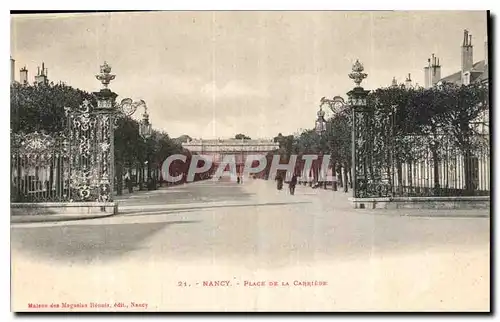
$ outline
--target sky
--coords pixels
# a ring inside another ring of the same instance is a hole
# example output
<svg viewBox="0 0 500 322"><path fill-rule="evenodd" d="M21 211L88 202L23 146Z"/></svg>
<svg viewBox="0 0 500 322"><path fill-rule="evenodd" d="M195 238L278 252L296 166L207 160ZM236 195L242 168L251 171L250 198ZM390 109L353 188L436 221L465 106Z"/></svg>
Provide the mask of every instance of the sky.
<svg viewBox="0 0 500 322"><path fill-rule="evenodd" d="M414 83L424 84L424 67L432 53L441 59L442 77L460 70L460 49L465 28L473 35L474 61L484 60L487 29L485 11L421 11L399 12L365 11L182 11L159 12L71 14L11 15L11 55L16 61L15 78L19 81L19 69L26 65L31 82L38 68L44 62L51 80L89 91L99 90L101 86L95 77L104 61L109 62L116 77L109 87L118 94L118 101L124 98L146 101L153 127L175 137L186 134L194 138L229 138L240 132L254 138L272 138L279 133L290 134L313 127L321 97L345 96L354 85L348 76L356 59L363 63L368 77L362 84L365 89L374 89L390 85L393 77L402 83L409 73ZM143 111L137 111L133 117L139 119Z"/></svg>

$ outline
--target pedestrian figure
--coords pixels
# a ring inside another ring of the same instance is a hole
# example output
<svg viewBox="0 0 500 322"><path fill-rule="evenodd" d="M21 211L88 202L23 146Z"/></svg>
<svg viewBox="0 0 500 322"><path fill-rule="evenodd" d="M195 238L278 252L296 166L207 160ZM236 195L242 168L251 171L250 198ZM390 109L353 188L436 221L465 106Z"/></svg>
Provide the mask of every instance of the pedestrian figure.
<svg viewBox="0 0 500 322"><path fill-rule="evenodd" d="M130 194L131 193L133 192L133 187L132 182L131 180L129 171L127 171L125 175L125 184Z"/></svg>
<svg viewBox="0 0 500 322"><path fill-rule="evenodd" d="M289 186L290 194L293 195L294 195L295 189L297 182L297 176L295 173L292 177L290 183L289 181Z"/></svg>
<svg viewBox="0 0 500 322"><path fill-rule="evenodd" d="M283 186L283 179L281 175L277 175L276 179L277 183L277 188L278 190L282 190Z"/></svg>

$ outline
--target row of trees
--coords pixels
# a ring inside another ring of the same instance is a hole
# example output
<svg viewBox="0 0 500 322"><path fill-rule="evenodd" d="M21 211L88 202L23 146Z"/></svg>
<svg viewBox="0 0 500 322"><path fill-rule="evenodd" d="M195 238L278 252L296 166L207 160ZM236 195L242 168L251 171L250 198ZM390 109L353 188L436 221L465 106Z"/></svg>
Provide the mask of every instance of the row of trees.
<svg viewBox="0 0 500 322"><path fill-rule="evenodd" d="M20 133L42 132L55 135L66 130L67 124L66 120L65 107L79 107L84 100L88 100L95 106L96 100L93 94L63 84L29 85L22 85L14 82L11 86L11 132ZM166 132L154 130L151 137L145 141L139 134L139 122L129 117L122 116L117 121L114 138L115 148L115 165L118 193L121 194L123 173L130 169L137 169L137 173L141 173L146 166L146 160L150 163L150 167L156 176L162 163L169 155L183 153L190 159L190 152L182 148L182 142L190 139L187 135L176 139L170 138ZM138 178L143 180L146 178Z"/></svg>
<svg viewBox="0 0 500 322"><path fill-rule="evenodd" d="M401 170L403 163L411 165L426 157L426 152L431 151L431 161L434 167L434 186L439 187L439 162L449 156L444 154L454 150L465 158L464 171L466 185L465 190L474 189L470 160L472 156L488 151L489 135L484 133L482 126L477 126L479 121L486 119L489 106L487 85L478 83L460 86L452 84L445 84L427 89L419 88L391 87L378 89L369 93L367 100L370 108L367 119L371 128L370 137L370 153L372 153L372 175L383 172L391 174L391 168L395 168L398 173L398 181L402 180ZM316 153L325 152L331 154L331 165L337 174L344 173L344 177L339 177L340 184L352 180L346 176L351 173L352 153L352 110L347 106L327 121L327 130L321 137L311 129L292 135L279 134L274 139L281 147L275 152L283 156L283 161L287 162L291 154Z"/></svg>

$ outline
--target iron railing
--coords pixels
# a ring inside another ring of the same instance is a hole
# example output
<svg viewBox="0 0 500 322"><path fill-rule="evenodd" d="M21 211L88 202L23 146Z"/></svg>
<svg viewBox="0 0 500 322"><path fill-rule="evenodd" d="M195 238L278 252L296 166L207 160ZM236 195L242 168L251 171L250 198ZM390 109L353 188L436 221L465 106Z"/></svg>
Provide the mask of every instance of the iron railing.
<svg viewBox="0 0 500 322"><path fill-rule="evenodd" d="M388 146L382 146L380 151L375 150L372 154L366 167L366 184L359 186L356 192L357 197L421 197L444 196L486 196L490 194L490 158L489 135L475 135L472 139L473 144L466 149L457 147L452 136L443 134L436 136L411 136L390 138Z"/></svg>
<svg viewBox="0 0 500 322"><path fill-rule="evenodd" d="M62 134L52 135L36 132L28 134L11 134L11 202L53 202L70 201L75 192L70 185L71 177L68 139Z"/></svg>

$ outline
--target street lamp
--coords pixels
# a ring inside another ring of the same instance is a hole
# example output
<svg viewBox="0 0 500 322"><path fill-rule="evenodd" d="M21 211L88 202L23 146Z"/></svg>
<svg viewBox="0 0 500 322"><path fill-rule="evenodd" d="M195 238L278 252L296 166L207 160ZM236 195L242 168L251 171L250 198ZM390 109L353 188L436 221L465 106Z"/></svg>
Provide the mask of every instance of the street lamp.
<svg viewBox="0 0 500 322"><path fill-rule="evenodd" d="M146 154L147 174L147 178L146 182L148 186L148 190L152 188L150 182L149 183L150 179L152 184L151 175L151 171L150 152L148 142L149 139L152 135L152 126L150 122L149 121L149 115L147 111L147 106L144 101L141 101L144 108L143 118L140 123L139 126L139 133L146 143L146 150L147 148Z"/></svg>
<svg viewBox="0 0 500 322"><path fill-rule="evenodd" d="M143 118L140 123L139 128L139 133L141 137L145 140L147 140L151 137L152 133L152 126L150 122L149 121L149 115L147 111L147 107L144 101L141 101L145 104L143 104L144 108Z"/></svg>
<svg viewBox="0 0 500 322"><path fill-rule="evenodd" d="M146 117L143 113L143 118L145 117L148 119L147 112L147 107L145 101L143 100L134 101L130 98L124 98L118 105L120 110L119 117L129 117L133 115L140 107L144 108ZM146 128L142 129L142 125L143 121L139 125L139 133L142 138L145 139L151 135L146 132L151 133L151 129L148 130L146 125ZM142 181L143 171L140 169L138 169L137 174L139 181L139 190L143 190L142 185ZM151 126L147 119L147 125L148 123L150 128ZM139 171L141 171L140 177L139 175ZM115 127L118 125L115 123ZM117 121L117 119L114 120Z"/></svg>
<svg viewBox="0 0 500 322"><path fill-rule="evenodd" d="M322 108L322 104L321 103L319 111L317 113L317 118L315 124L315 130L318 135L319 135L320 139L320 151L323 156L324 156L323 141L324 134L326 131L326 127L327 123L324 117L325 117L325 113ZM326 190L326 179L324 182L324 187Z"/></svg>
<svg viewBox="0 0 500 322"><path fill-rule="evenodd" d="M334 117L337 114L341 112L341 110L345 107L345 103L344 99L340 96L334 96L333 99L328 99L325 97L321 98L320 103L320 107L327 105L331 112L330 116ZM329 143L327 141L330 152L334 151L335 146L335 141L332 132L332 139ZM336 177L336 164L337 160L333 160L332 165L332 175ZM332 183L332 190L337 192L337 180L334 179ZM325 187L326 189L326 184Z"/></svg>

